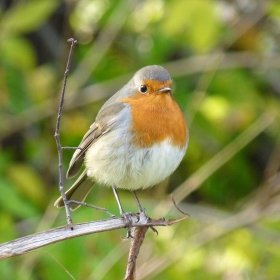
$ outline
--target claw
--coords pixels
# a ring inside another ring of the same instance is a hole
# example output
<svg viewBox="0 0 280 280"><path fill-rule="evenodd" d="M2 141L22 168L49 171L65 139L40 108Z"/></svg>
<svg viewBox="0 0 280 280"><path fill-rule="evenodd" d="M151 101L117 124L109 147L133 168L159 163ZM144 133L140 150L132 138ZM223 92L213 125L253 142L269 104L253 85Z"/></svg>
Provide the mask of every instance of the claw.
<svg viewBox="0 0 280 280"><path fill-rule="evenodd" d="M152 226L149 227L153 230L152 231L156 233L158 237L158 231Z"/></svg>
<svg viewBox="0 0 280 280"><path fill-rule="evenodd" d="M132 225L133 221L132 217L133 213L126 212L122 212L121 215L124 219L125 219L126 223L127 232L126 239L131 238L133 238L132 233L131 235L132 229Z"/></svg>
<svg viewBox="0 0 280 280"><path fill-rule="evenodd" d="M126 238L124 239L128 239L132 238L133 240L134 236L132 234L132 228L130 227L128 227L127 230Z"/></svg>

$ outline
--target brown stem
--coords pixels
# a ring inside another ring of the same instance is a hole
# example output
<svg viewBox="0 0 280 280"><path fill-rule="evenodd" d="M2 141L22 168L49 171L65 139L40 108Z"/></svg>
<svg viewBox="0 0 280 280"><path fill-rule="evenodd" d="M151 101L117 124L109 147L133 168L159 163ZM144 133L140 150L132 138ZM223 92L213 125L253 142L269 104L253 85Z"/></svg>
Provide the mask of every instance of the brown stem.
<svg viewBox="0 0 280 280"><path fill-rule="evenodd" d="M70 68L70 64L71 62L74 49L77 43L77 41L72 38L67 41L71 43L71 46L69 54L65 72L64 75L63 85L62 89L61 96L58 113L56 126L55 135L54 135L56 142L58 150L59 170L59 189L65 205L66 215L68 225L72 224L71 214L70 212L69 203L66 197L64 189L63 171L62 162L63 162L62 157L62 152L63 148L61 147L60 138L60 125L64 100L66 85L69 72Z"/></svg>
<svg viewBox="0 0 280 280"><path fill-rule="evenodd" d="M145 237L145 235L149 228L150 227L147 226L143 227L138 227L134 228L133 233L133 238L131 241L130 249L129 254L126 271L125 280L135 280L136 278L136 262L140 249Z"/></svg>

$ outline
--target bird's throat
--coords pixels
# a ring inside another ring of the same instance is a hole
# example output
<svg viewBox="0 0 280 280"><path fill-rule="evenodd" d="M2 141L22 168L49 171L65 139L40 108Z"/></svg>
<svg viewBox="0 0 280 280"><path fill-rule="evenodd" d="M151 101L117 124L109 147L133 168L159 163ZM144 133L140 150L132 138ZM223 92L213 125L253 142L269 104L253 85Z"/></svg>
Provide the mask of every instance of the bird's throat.
<svg viewBox="0 0 280 280"><path fill-rule="evenodd" d="M156 93L148 95L143 95L139 93L131 97L124 98L120 101L130 104L133 122L130 128L133 136L133 141L136 146L143 147L150 147L155 144L159 144L167 139L170 139L170 144L182 148L186 146L188 136L186 124L184 117L177 103L173 99L171 95L167 93L161 94Z"/></svg>

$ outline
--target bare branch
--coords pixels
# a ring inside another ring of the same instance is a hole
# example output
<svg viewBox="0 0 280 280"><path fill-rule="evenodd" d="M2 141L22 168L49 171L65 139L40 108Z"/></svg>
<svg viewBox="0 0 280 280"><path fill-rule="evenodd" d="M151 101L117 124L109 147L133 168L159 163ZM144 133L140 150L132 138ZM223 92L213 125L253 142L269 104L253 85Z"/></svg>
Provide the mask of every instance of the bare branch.
<svg viewBox="0 0 280 280"><path fill-rule="evenodd" d="M69 204L66 197L64 189L63 171L62 162L62 149L60 141L60 124L62 113L62 112L64 101L65 92L67 80L70 68L70 64L72 59L73 52L76 44L77 44L77 40L75 40L72 38L67 41L71 42L71 46L68 58L66 69L64 74L64 78L59 107L56 126L55 135L54 135L56 142L58 150L59 168L59 189L64 202L66 213L67 222L68 224L72 224L71 214L70 211Z"/></svg>
<svg viewBox="0 0 280 280"><path fill-rule="evenodd" d="M127 264L127 268L125 278L125 280L132 280L136 279L136 262L138 255L140 251L140 248L144 240L146 233L147 232L149 228L148 226L143 226L145 227L138 227L134 228L133 233L134 238L133 238L131 242L128 260Z"/></svg>
<svg viewBox="0 0 280 280"><path fill-rule="evenodd" d="M30 252L41 247L61 241L80 236L107 231L128 227L124 218L114 218L110 219L98 221L79 224L73 224L64 226L26 236L0 245L0 259L3 259L20 255ZM144 220L139 214L135 214L137 215L132 216L132 226L134 227L169 226L173 224L181 221L189 217L187 216L177 219L167 220L163 219L155 220L149 218Z"/></svg>

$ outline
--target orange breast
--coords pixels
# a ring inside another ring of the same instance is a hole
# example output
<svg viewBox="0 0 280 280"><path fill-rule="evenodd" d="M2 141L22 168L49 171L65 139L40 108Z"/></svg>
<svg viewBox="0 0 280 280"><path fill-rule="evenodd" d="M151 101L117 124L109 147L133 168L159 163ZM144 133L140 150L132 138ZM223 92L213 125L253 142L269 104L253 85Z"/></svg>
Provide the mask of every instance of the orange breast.
<svg viewBox="0 0 280 280"><path fill-rule="evenodd" d="M133 140L135 145L141 147L150 147L156 143L160 143L169 137L171 141L171 145L178 146L182 148L186 145L188 134L185 119L178 105L169 93L162 93L144 94L138 93L131 97L124 98L120 101L129 103L131 107L133 123L131 127L131 131L134 136Z"/></svg>

